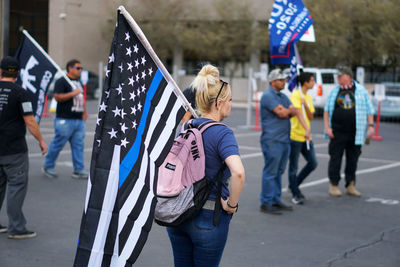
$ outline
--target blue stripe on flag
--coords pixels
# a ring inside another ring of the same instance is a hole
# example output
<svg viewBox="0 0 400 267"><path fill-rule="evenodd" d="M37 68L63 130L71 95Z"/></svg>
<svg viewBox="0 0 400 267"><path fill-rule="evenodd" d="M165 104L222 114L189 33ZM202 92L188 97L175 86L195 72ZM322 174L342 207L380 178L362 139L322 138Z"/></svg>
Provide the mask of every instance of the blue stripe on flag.
<svg viewBox="0 0 400 267"><path fill-rule="evenodd" d="M159 85L163 77L163 76L160 70L157 70L147 93L143 111L140 122L138 128L136 138L132 147L123 160L120 165L119 176L119 189L126 179L137 160L139 155L142 139L142 135L145 129L148 113L150 109L151 104L151 100L152 100Z"/></svg>

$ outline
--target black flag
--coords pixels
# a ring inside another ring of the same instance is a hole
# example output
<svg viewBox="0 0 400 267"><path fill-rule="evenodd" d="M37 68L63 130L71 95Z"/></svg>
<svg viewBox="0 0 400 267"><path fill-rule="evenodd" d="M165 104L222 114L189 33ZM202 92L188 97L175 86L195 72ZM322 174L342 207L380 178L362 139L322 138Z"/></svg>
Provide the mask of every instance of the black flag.
<svg viewBox="0 0 400 267"><path fill-rule="evenodd" d="M122 14L118 11L118 20L113 39L107 68L105 85L99 110L95 134L84 214L82 220L79 241L74 266L131 266L140 254L152 225L156 200L155 196L157 181L158 166L162 163L173 142L176 127L185 113L184 100L175 93L176 88L168 80L139 37Z"/></svg>
<svg viewBox="0 0 400 267"><path fill-rule="evenodd" d="M21 69L16 82L28 92L32 103L34 116L37 122L39 122L43 111L43 107L47 90L57 71L57 69L53 64L42 52L28 37L24 36L23 40L17 51L16 56L15 56L19 61Z"/></svg>

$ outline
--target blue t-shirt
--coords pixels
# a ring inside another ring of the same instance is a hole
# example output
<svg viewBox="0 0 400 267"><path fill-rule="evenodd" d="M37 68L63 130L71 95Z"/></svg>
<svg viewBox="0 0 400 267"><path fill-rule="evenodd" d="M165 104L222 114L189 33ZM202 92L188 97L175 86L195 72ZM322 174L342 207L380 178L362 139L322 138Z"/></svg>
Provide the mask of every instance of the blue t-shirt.
<svg viewBox="0 0 400 267"><path fill-rule="evenodd" d="M205 154L205 174L207 179L212 180L215 176L221 167L226 158L232 155L239 155L239 151L237 142L231 129L224 125L216 125L209 128L202 134L203 138L203 142ZM221 195L225 200L229 195L229 178L232 177L228 167L226 167L223 174ZM194 125L199 125L206 121L211 120L206 118L198 118L193 121ZM217 182L209 197L210 200L216 200Z"/></svg>
<svg viewBox="0 0 400 267"><path fill-rule="evenodd" d="M275 90L273 88L269 87L270 88L263 93L260 103L262 128L261 142L269 142L273 141L285 143L290 143L290 119L287 118L283 119L278 117L272 110L280 104L286 108L288 108L291 104L289 99L284 93L279 93Z"/></svg>

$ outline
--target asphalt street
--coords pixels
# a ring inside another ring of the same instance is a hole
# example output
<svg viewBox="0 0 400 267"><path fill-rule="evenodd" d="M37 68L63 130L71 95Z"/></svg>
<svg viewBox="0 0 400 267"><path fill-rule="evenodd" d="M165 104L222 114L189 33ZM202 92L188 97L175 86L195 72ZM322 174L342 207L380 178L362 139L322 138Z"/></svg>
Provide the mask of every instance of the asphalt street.
<svg viewBox="0 0 400 267"><path fill-rule="evenodd" d="M322 137L323 123L320 117L312 122L312 136L317 153L318 167L305 181L302 190L307 199L304 205L295 206L293 212L286 212L282 215L270 215L259 212L259 199L263 158L259 143L260 132L244 126L246 119L246 110L241 108L233 108L230 118L224 122L234 130L246 172L246 183L241 197L239 211L232 219L228 240L220 266L353 266L373 266L396 267L400 265L400 123L382 122L380 131L383 141L371 141L370 145L363 146L357 174L357 187L363 195L359 198L344 195L338 199L328 195L327 167L329 158L327 151L328 141ZM87 181L71 179L72 163L69 144L61 152L56 167L59 177L55 179L46 178L41 171L44 159L34 138L28 134L30 169L29 186L24 205L24 212L28 222L27 227L39 233L36 238L24 240L9 240L6 234L0 234L0 267L13 267L72 266L75 253L86 192ZM137 266L173 266L172 252L165 229L154 223L148 240L137 262ZM91 115L87 122L87 132L85 140L85 164L88 171L97 113L97 101L88 101L88 110ZM40 127L48 145L54 136L53 115L49 118L43 118ZM282 197L285 202L290 203L291 196L287 191L287 172L283 177L283 190ZM0 224L7 224L6 207L4 203L0 213ZM343 191L344 185L343 179L339 185ZM305 162L301 158L300 166Z"/></svg>

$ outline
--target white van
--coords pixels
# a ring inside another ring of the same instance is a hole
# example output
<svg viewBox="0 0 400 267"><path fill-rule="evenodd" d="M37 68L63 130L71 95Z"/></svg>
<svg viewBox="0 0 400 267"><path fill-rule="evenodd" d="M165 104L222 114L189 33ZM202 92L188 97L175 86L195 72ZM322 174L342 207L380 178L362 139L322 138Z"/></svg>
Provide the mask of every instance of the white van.
<svg viewBox="0 0 400 267"><path fill-rule="evenodd" d="M319 111L323 110L326 102L327 97L334 87L338 85L338 71L339 70L335 69L313 68L304 68L303 71L313 73L316 82L314 88L308 91L308 94L312 97L313 103L318 112ZM282 92L286 94L289 97L291 93L288 89L287 82L285 88ZM290 69L286 69L284 72L288 74Z"/></svg>

